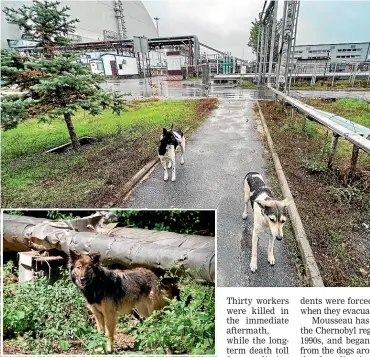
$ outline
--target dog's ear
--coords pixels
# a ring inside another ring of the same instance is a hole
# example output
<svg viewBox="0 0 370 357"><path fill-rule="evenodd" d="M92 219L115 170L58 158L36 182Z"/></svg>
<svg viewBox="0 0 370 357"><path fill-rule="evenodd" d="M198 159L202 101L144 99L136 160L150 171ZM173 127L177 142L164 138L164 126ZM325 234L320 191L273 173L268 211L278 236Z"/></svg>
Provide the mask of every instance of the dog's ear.
<svg viewBox="0 0 370 357"><path fill-rule="evenodd" d="M257 203L260 208L263 214L265 211L266 206L265 208L264 203L264 202L266 202L261 200L256 200L255 203Z"/></svg>
<svg viewBox="0 0 370 357"><path fill-rule="evenodd" d="M166 128L163 128L163 135L164 137L167 133L167 132Z"/></svg>
<svg viewBox="0 0 370 357"><path fill-rule="evenodd" d="M92 262L92 264L96 266L99 265L100 261L100 256L101 256L99 252L95 253L90 253L89 256Z"/></svg>
<svg viewBox="0 0 370 357"><path fill-rule="evenodd" d="M77 252L70 249L69 252L70 264L72 264L73 265L76 261L77 260L81 257L81 254L77 253Z"/></svg>

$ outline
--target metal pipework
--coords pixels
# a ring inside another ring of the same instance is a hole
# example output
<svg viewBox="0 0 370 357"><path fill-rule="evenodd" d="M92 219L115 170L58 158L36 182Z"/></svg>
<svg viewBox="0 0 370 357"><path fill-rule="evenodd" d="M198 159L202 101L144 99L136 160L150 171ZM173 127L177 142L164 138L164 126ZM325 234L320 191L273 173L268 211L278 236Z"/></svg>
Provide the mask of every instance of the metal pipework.
<svg viewBox="0 0 370 357"><path fill-rule="evenodd" d="M3 214L3 245L4 251L13 251L18 252L34 250L39 251L54 249L62 251L68 255L70 249L82 254L87 254L93 252L100 252L102 262L107 265L118 263L129 268L139 266L158 268L167 271L176 271L180 272L189 269L189 273L195 278L215 282L215 242L214 237L209 237L130 228L118 227L106 229L106 226L99 227L102 216L91 216L80 219L61 221L53 221L31 217ZM90 224L95 228L95 232L91 232L86 228Z"/></svg>
<svg viewBox="0 0 370 357"><path fill-rule="evenodd" d="M370 141L358 133L354 132L339 124L331 120L327 117L321 112L295 99L288 96L282 92L277 90L273 88L268 83L268 88L281 99L293 106L301 113L306 116L320 123L332 131L366 152L370 154Z"/></svg>

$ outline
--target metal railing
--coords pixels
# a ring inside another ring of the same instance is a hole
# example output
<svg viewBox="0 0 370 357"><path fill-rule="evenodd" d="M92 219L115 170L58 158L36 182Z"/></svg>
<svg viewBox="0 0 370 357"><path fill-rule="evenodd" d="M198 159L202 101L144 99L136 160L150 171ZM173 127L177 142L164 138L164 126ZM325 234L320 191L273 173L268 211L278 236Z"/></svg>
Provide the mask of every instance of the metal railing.
<svg viewBox="0 0 370 357"><path fill-rule="evenodd" d="M349 178L353 178L357 164L359 149L360 148L367 153L370 153L370 140L368 140L370 132L370 129L341 117L336 116L333 114L322 111L308 105L283 93L268 85L268 88L279 98L285 103L289 104L299 112L304 115L304 117L315 121L323 125L333 132L333 136L327 164L329 168L332 168L333 159L336 153L339 136L353 144L352 156L350 165Z"/></svg>
<svg viewBox="0 0 370 357"><path fill-rule="evenodd" d="M358 132L353 131L342 125L328 118L328 116L324 115L323 112L303 103L298 100L288 96L282 92L277 90L269 85L268 84L268 88L275 94L284 101L297 109L297 111L310 118L320 123L328 128L332 131L368 153L370 153L370 140L363 136L365 135ZM359 126L357 123L354 127Z"/></svg>

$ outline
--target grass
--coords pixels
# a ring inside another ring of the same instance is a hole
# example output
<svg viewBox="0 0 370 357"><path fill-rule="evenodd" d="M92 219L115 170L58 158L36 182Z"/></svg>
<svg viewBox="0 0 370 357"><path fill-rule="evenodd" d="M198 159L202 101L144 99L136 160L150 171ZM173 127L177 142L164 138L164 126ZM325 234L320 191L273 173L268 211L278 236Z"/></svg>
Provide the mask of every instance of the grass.
<svg viewBox="0 0 370 357"><path fill-rule="evenodd" d="M370 128L370 102L351 98L345 98L332 102L317 100L304 100L304 102L319 109L339 115L354 122ZM351 157L353 145L346 140L339 138L336 159L338 166L343 167L347 166ZM330 145L330 137L327 138L327 131L325 127L308 121L307 131L318 137L322 142L326 144L323 150L328 150ZM360 150L358 161L358 167L370 167L370 155ZM298 123L298 130L301 130Z"/></svg>
<svg viewBox="0 0 370 357"><path fill-rule="evenodd" d="M12 129L2 133L2 199L3 207L101 207L109 203L111 199L129 179L151 159L155 157L157 143L162 127L169 127L173 124L183 129L188 128L187 137L198 127L217 104L217 100L211 98L194 100L145 100L132 102L126 111L117 116L108 111L96 118L79 111L73 119L77 136L89 135L98 138L100 142L82 147L77 153L72 150L59 154L45 154L46 150L68 142L69 138L65 123L61 120L56 120L50 123L39 123L35 120L29 120Z"/></svg>
<svg viewBox="0 0 370 357"><path fill-rule="evenodd" d="M181 103L181 101L155 101L151 100L147 101L136 102L129 107L127 112L118 116L107 110L103 115L94 117L81 111L76 114L73 119L76 131L79 136L89 135L99 138L104 138L113 136L122 133L129 137L136 133L131 132L140 130L139 129L170 125L171 120L178 121L181 117L182 112L186 116L191 113L195 103ZM46 123L39 123L35 120L29 120L20 125L15 129L4 132L2 136L3 141L2 154L5 159L27 155L31 152L42 152L69 141L69 138L65 123L62 119Z"/></svg>
<svg viewBox="0 0 370 357"><path fill-rule="evenodd" d="M185 79L187 80L191 80L198 81L202 80L202 77L201 76L197 77L196 76L194 77L189 77Z"/></svg>
<svg viewBox="0 0 370 357"><path fill-rule="evenodd" d="M243 80L241 87L244 89L253 89L257 88L257 85L250 80Z"/></svg>
<svg viewBox="0 0 370 357"><path fill-rule="evenodd" d="M365 80L363 79L355 81L354 85L350 85L348 80L335 80L333 87L331 84L331 79L326 81L322 80L318 81L312 86L309 81L299 81L295 83L292 83L292 89L299 90L370 90L370 81ZM330 75L327 76L330 78Z"/></svg>

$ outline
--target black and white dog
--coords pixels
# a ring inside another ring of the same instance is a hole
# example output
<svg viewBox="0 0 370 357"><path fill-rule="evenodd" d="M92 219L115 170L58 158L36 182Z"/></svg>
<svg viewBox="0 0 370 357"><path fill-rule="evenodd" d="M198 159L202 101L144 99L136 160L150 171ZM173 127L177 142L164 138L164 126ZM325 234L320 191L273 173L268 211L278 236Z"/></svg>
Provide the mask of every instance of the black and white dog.
<svg viewBox="0 0 370 357"><path fill-rule="evenodd" d="M275 200L271 191L266 185L261 175L257 172L250 172L245 176L244 183L244 211L242 216L243 220L247 218L248 202L251 201L251 205L254 212L254 223L252 237L252 251L250 268L253 273L257 270L257 247L259 234L264 231L269 230L271 234L269 239L268 252L268 261L271 265L275 265L274 250L274 246L275 238L280 241L283 239L283 227L287 217L287 207L289 203L287 199L280 201Z"/></svg>
<svg viewBox="0 0 370 357"><path fill-rule="evenodd" d="M176 181L176 172L175 151L179 145L181 152L181 164L184 164L185 142L185 138L183 132L180 130L173 130L172 128L169 130L163 128L163 132L160 139L158 150L158 154L162 165L164 169L164 180L167 181L168 179L168 173L167 168L172 168L172 181Z"/></svg>

